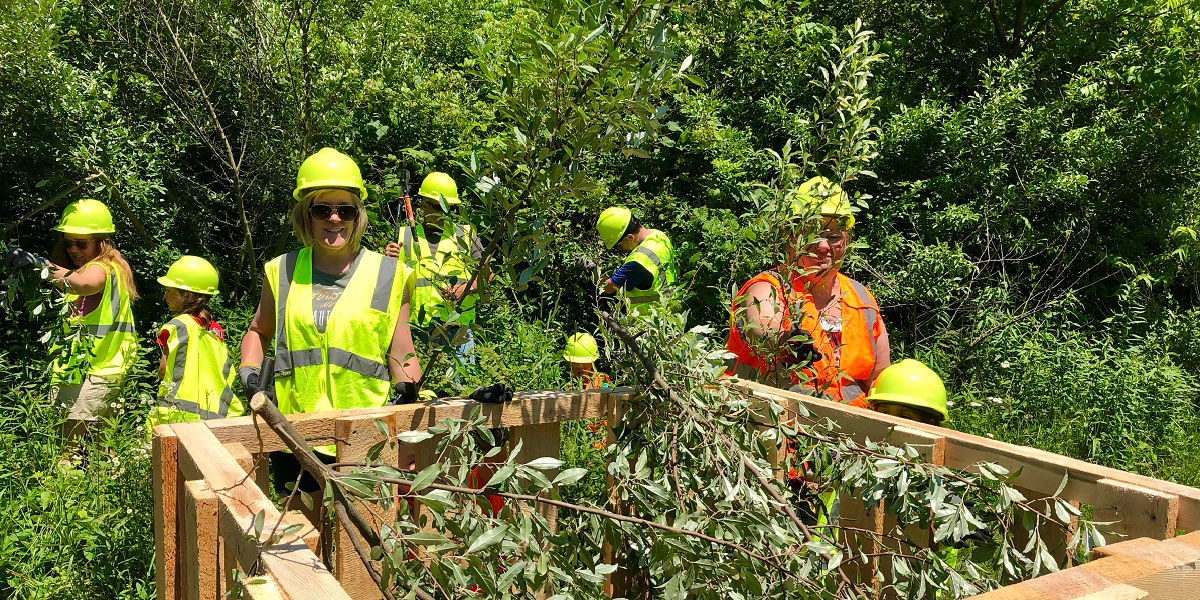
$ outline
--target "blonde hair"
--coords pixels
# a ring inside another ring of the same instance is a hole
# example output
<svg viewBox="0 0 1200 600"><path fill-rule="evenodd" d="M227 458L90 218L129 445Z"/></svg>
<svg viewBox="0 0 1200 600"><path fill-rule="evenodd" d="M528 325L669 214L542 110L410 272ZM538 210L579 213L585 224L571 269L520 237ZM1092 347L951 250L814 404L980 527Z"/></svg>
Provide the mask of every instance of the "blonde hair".
<svg viewBox="0 0 1200 600"><path fill-rule="evenodd" d="M360 244L361 238L367 227L367 216L365 208L356 190L350 190L342 188L318 188L305 193L301 200L294 205L290 214L290 221L297 236L306 247L315 244L315 237L312 231L311 224L312 220L309 214L310 209L315 203L326 195L338 191L345 191L351 193L355 199L354 204L358 209L358 215L351 230L347 245L351 251L358 251Z"/></svg>
<svg viewBox="0 0 1200 600"><path fill-rule="evenodd" d="M107 234L92 234L92 239L97 239L99 244L99 254L89 262L98 262L115 268L122 278L126 289L130 296L131 301L139 299L139 297L131 268L126 260ZM63 265L73 264L66 250L65 241L65 236L60 236L51 254L51 260L54 264ZM77 265L75 269L81 268L85 265Z"/></svg>

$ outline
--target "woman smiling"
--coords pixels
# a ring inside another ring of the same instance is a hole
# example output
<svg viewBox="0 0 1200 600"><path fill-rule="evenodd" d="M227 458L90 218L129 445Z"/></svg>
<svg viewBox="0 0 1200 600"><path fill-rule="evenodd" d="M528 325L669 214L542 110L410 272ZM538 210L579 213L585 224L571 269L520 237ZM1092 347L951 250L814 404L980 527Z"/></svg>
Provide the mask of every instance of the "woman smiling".
<svg viewBox="0 0 1200 600"><path fill-rule="evenodd" d="M65 411L64 436L70 439L85 435L104 418L112 415L118 390L127 370L137 358L137 344L131 303L138 298L131 268L110 238L116 231L111 214L104 204L95 199L84 199L67 206L55 230L62 233L48 260L19 249L12 250L8 258L10 265L17 268L39 266L48 267L52 281L65 291L71 306L69 325L82 327L81 335L69 349L52 348L50 353L58 355L51 368L51 400Z"/></svg>
<svg viewBox="0 0 1200 600"><path fill-rule="evenodd" d="M410 300L414 283L411 270L396 260L362 248L359 243L368 223L363 201L368 195L359 168L350 157L328 147L305 159L298 172L290 223L305 247L268 261L258 308L242 344L242 365L238 372L249 394L259 389L264 348L274 340L274 393L280 410L285 414L383 406L396 395L397 400L414 400L421 370L414 352L409 324ZM278 453L271 457L276 490L286 495L286 484L295 481L300 467L290 454ZM327 460L332 460L334 446L327 445L314 448ZM301 482L301 491L316 491L315 482Z"/></svg>

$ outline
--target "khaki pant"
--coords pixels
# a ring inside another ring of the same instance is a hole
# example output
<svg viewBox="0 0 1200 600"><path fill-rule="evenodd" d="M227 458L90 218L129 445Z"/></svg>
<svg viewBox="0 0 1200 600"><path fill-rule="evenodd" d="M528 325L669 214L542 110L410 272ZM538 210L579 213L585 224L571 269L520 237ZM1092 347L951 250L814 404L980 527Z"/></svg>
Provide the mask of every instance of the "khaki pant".
<svg viewBox="0 0 1200 600"><path fill-rule="evenodd" d="M65 413L65 418L69 421L82 421L95 422L112 415L115 411L114 407L119 391L119 384L94 375L87 375L80 384L52 386L50 400Z"/></svg>

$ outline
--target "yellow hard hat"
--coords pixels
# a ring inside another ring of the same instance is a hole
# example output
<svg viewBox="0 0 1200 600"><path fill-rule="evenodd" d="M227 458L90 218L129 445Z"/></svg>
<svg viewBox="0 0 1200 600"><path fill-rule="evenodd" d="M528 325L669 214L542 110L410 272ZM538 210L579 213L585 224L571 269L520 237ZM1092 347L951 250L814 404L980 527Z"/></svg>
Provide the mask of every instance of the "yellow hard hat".
<svg viewBox="0 0 1200 600"><path fill-rule="evenodd" d="M59 224L54 230L66 233L79 234L106 234L116 233L111 213L102 202L92 199L82 199L67 206L62 215Z"/></svg>
<svg viewBox="0 0 1200 600"><path fill-rule="evenodd" d="M186 290L207 295L214 295L218 293L219 275L213 265L203 258L197 256L185 255L174 262L169 268L165 276L160 277L156 280L163 286Z"/></svg>
<svg viewBox="0 0 1200 600"><path fill-rule="evenodd" d="M563 356L565 361L575 363L591 363L598 359L599 355L598 345L593 336L587 333L580 332L572 335L568 338Z"/></svg>
<svg viewBox="0 0 1200 600"><path fill-rule="evenodd" d="M448 174L441 172L432 172L424 178L418 192L419 196L431 199L437 202L440 198L444 198L446 204L451 206L461 204L461 201L458 195L458 189L455 180Z"/></svg>
<svg viewBox="0 0 1200 600"><path fill-rule="evenodd" d="M627 208L618 206L605 209L597 219L596 228L602 241L607 249L613 249L624 235L632 219L632 212Z"/></svg>
<svg viewBox="0 0 1200 600"><path fill-rule="evenodd" d="M358 191L360 200L367 199L367 192L360 169L352 158L332 148L326 147L305 159L298 170L296 184L293 195L296 200L300 200L308 191L321 188L340 188Z"/></svg>
<svg viewBox="0 0 1200 600"><path fill-rule="evenodd" d="M822 176L817 176L807 181L800 186L798 195L791 201L791 211L793 217L812 214L815 206L819 215L836 217L841 219L845 228L853 228L855 221L854 211L850 204L849 197L839 185Z"/></svg>
<svg viewBox="0 0 1200 600"><path fill-rule="evenodd" d="M905 359L884 369L879 375L866 399L871 402L887 402L906 405L940 414L943 420L948 418L947 395L943 381L939 375L923 363L914 359Z"/></svg>

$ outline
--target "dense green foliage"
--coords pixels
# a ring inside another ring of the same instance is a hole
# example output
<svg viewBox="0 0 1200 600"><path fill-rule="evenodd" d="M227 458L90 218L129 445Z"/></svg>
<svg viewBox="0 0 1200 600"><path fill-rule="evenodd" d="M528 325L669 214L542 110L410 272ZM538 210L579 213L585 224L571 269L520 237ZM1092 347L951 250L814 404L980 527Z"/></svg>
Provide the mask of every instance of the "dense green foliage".
<svg viewBox="0 0 1200 600"><path fill-rule="evenodd" d="M569 29L583 25L545 19L549 3L475 0L453 2L377 0L348 6L328 0L234 4L219 1L19 0L0 8L0 199L6 242L46 254L54 240L46 234L67 202L85 196L101 198L117 213L118 245L133 264L144 299L134 308L150 365L150 333L168 317L155 278L181 253L209 256L224 277L216 313L237 340L253 309L264 261L297 244L286 222L295 167L310 152L330 144L358 158L370 185L372 221L366 244L379 249L394 235L405 171L447 170L461 180L471 219L507 256L478 332L480 364L464 373L466 385L502 378L530 388L567 386L558 350L567 333L592 328L592 278L574 266L579 255L603 259L590 227L604 206L622 202L672 236L681 254L690 323L725 327L730 289L765 266L749 226L777 172L771 154L790 142L805 173L842 176L863 205L849 272L878 294L896 357L917 356L944 374L954 402L952 426L1193 485L1200 484L1200 305L1200 13L1180 1L996 0L995 16L962 1L717 2L674 7L655 53L674 68L656 79L652 102L610 80L593 90L588 69L604 68L605 47ZM58 468L58 442L45 398L44 354L34 317L13 312L0 325L4 388L0 426L0 597L141 597L151 585L148 490L137 400L81 470ZM819 84L822 69L839 62L864 73L857 112L878 130L850 132L829 123L833 93ZM571 425L570 467L597 460L587 428ZM531 52L531 30L559 61L548 72ZM575 167L549 176L521 167L545 160ZM629 110L630 121L591 122L616 106ZM572 489L582 497L599 491L595 476ZM151 376L144 366L132 387L148 390ZM887 58L862 64L873 42ZM855 20L874 33L853 44ZM860 165L836 162L847 155L877 157ZM648 132L628 129L635 117L655 124ZM492 188L487 177L526 184ZM634 72L643 57L618 55ZM554 112L578 104L579 115Z"/></svg>

